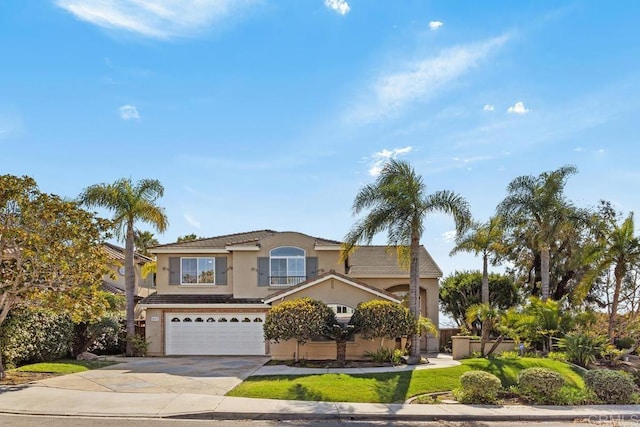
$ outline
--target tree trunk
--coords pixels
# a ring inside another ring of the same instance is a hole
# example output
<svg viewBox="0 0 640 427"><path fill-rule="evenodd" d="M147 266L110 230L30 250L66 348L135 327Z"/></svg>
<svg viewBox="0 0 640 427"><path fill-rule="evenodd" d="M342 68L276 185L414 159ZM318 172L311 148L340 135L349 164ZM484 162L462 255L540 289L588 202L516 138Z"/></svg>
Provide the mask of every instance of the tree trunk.
<svg viewBox="0 0 640 427"><path fill-rule="evenodd" d="M482 323L481 329L481 333L480 352L483 357L485 356L485 348L486 344L488 341L490 329L489 326L489 320L485 319Z"/></svg>
<svg viewBox="0 0 640 427"><path fill-rule="evenodd" d="M336 341L337 350L337 354L336 358L337 362L341 364L345 364L346 360L346 351L347 345L346 341L342 341L338 340L340 341Z"/></svg>
<svg viewBox="0 0 640 427"><path fill-rule="evenodd" d="M299 354L300 342L298 341L296 341L296 350L294 356L294 363L297 363L299 360Z"/></svg>
<svg viewBox="0 0 640 427"><path fill-rule="evenodd" d="M125 284L126 306L126 332L127 336L126 349L126 356L130 357L134 355L134 351L132 339L135 335L135 278L134 255L134 230L133 223L131 220L127 226L126 234L125 253Z"/></svg>
<svg viewBox="0 0 640 427"><path fill-rule="evenodd" d="M621 289L624 272L618 269L619 264L617 264L614 272L615 280L615 285L613 299L611 306L611 311L609 316L608 331L608 337L611 344L614 344L615 336L615 323L617 318L617 314Z"/></svg>
<svg viewBox="0 0 640 427"><path fill-rule="evenodd" d="M481 296L481 303L489 305L489 290L488 267L488 254L484 252L483 257L483 271L482 275Z"/></svg>
<svg viewBox="0 0 640 427"><path fill-rule="evenodd" d="M550 274L550 248L545 244L541 249L541 297L542 301L546 301L549 296Z"/></svg>
<svg viewBox="0 0 640 427"><path fill-rule="evenodd" d="M409 309L416 319L419 319L420 313L419 292L420 294L419 277L419 236L414 233L411 240L410 253L410 270L409 293ZM417 332L411 335L411 341L410 354L408 360L408 364L419 364L421 359L420 346L420 339L419 330Z"/></svg>

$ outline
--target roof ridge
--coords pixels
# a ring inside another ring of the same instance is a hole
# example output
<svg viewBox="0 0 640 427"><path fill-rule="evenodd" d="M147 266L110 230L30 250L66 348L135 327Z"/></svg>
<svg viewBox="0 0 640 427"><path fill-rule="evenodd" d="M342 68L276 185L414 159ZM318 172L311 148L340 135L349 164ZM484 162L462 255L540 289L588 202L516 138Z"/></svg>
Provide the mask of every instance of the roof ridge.
<svg viewBox="0 0 640 427"><path fill-rule="evenodd" d="M279 232L269 229L263 229L259 230L255 230L244 232L240 232L227 234L216 236L205 237L186 241L166 243L153 246L150 248L156 248L183 243L197 242L200 241L216 239L222 239L246 234L265 233L277 233ZM239 242L244 242L253 240L257 239L248 239Z"/></svg>

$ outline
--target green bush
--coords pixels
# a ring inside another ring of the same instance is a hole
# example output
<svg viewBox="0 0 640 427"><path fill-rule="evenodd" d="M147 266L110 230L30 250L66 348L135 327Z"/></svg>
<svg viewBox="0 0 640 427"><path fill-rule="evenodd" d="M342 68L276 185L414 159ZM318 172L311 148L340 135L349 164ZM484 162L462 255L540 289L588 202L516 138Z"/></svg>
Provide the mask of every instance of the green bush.
<svg viewBox="0 0 640 427"><path fill-rule="evenodd" d="M19 366L28 363L56 360L69 355L73 336L73 324L68 316L41 309L26 309L12 312L8 318L4 321L0 330L0 348L2 352L3 360L7 365Z"/></svg>
<svg viewBox="0 0 640 427"><path fill-rule="evenodd" d="M398 365L402 362L402 358L404 355L404 351L397 349L390 349L385 347L381 347L374 351L369 351L365 352L365 356L374 362L379 363L391 363L394 365Z"/></svg>
<svg viewBox="0 0 640 427"><path fill-rule="evenodd" d="M504 351L499 354L499 357L509 360L515 360L520 358L520 355L518 351L512 350L510 351Z"/></svg>
<svg viewBox="0 0 640 427"><path fill-rule="evenodd" d="M632 348L636 343L635 339L631 337L624 337L616 339L615 344L617 348L623 350Z"/></svg>
<svg viewBox="0 0 640 427"><path fill-rule="evenodd" d="M108 354L120 354L125 352L126 342L126 326L124 314L119 313L108 313L100 319L99 326L101 331L93 343L88 347L87 351L97 354L103 355Z"/></svg>
<svg viewBox="0 0 640 427"><path fill-rule="evenodd" d="M461 388L455 391L455 397L462 403L496 403L498 393L501 388L501 383L499 378L489 372L481 371L467 371L460 378Z"/></svg>
<svg viewBox="0 0 640 427"><path fill-rule="evenodd" d="M550 352L546 355L549 359L563 362L567 362L567 357L566 353L562 352Z"/></svg>
<svg viewBox="0 0 640 427"><path fill-rule="evenodd" d="M635 390L635 386L631 377L623 372L605 369L594 369L586 372L584 377L585 385L594 392L598 399L607 404L623 404L632 403L632 396Z"/></svg>
<svg viewBox="0 0 640 427"><path fill-rule="evenodd" d="M569 333L560 341L560 345L565 351L568 360L571 362L586 368L590 364L594 362L596 358L600 357L606 345L607 341L606 337L589 333Z"/></svg>
<svg viewBox="0 0 640 427"><path fill-rule="evenodd" d="M565 383L564 377L551 369L535 367L522 370L518 375L518 389L523 396L537 403L555 403L562 387Z"/></svg>

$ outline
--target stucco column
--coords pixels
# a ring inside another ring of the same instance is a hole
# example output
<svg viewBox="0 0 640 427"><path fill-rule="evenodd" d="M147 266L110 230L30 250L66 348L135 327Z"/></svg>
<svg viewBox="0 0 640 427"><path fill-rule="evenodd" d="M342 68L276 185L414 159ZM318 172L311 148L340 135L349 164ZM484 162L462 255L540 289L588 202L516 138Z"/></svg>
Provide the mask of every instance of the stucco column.
<svg viewBox="0 0 640 427"><path fill-rule="evenodd" d="M470 343L471 337L467 336L452 336L452 359L457 360L462 359L470 355Z"/></svg>

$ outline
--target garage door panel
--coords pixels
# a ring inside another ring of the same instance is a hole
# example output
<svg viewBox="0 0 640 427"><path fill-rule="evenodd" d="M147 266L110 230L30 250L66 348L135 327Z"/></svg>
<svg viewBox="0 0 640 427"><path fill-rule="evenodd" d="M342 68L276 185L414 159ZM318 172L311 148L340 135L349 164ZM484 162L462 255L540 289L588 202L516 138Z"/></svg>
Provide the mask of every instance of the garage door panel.
<svg viewBox="0 0 640 427"><path fill-rule="evenodd" d="M265 355L265 350L263 328L264 314L246 313L221 314L183 313L167 313L165 319L165 354L170 355Z"/></svg>

